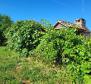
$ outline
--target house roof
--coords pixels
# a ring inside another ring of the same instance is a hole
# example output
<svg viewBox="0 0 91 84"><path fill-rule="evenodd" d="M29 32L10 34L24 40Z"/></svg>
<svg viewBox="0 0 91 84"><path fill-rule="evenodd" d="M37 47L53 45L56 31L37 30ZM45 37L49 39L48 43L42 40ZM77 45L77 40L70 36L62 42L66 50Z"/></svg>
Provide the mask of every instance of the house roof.
<svg viewBox="0 0 91 84"><path fill-rule="evenodd" d="M75 26L78 30L82 30L86 32L90 32L87 27L81 27L76 24L68 22L61 20L60 20L57 22L56 23L54 26L55 29L60 29L55 27L58 27L56 26L60 24L66 27L74 27ZM83 20L85 19L81 18L79 19ZM76 20L78 20L77 18Z"/></svg>

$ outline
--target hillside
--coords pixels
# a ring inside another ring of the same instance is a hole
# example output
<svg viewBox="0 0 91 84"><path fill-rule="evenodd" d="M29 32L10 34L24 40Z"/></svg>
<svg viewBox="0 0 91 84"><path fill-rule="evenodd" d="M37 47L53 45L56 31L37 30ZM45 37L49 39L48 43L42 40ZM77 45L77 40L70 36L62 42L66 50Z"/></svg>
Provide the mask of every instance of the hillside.
<svg viewBox="0 0 91 84"><path fill-rule="evenodd" d="M90 84L91 80L91 37L89 36L84 35L80 33L79 34L77 30L74 26L70 27L65 27L63 26L59 29L55 29L51 24L43 22L44 23L40 23L33 20L21 20L16 22L12 22L8 16L9 21L8 19L9 22L7 23L7 16L0 16L2 19L0 23L1 24L0 29L0 75L0 84Z"/></svg>
<svg viewBox="0 0 91 84"><path fill-rule="evenodd" d="M25 58L17 56L19 55L17 54L12 51L12 52L8 50L4 47L1 47L0 50L0 84L61 84L62 82L66 84L71 84L71 79L70 79L68 74L66 74L68 73L64 71L66 70L59 67L55 67L54 65L50 64L48 64L37 58L31 57Z"/></svg>
<svg viewBox="0 0 91 84"><path fill-rule="evenodd" d="M57 66L43 62L43 60L37 58L31 57L31 56L27 58L19 57L18 54L17 54L12 51L12 52L8 50L4 47L1 47L0 50L0 84L73 84L72 82L72 78L71 78L69 73L68 75L69 71L68 73L64 68L59 68L61 67ZM91 77L85 76L85 80L86 84L90 84L91 83L91 79L90 79Z"/></svg>

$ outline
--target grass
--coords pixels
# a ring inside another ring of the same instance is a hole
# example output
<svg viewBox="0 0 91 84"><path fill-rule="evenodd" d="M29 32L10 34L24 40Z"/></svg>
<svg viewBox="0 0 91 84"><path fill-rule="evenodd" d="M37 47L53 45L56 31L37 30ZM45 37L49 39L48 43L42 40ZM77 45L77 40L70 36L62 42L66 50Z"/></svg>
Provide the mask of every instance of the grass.
<svg viewBox="0 0 91 84"><path fill-rule="evenodd" d="M16 82L16 84L17 84L16 78L15 79L14 73L15 67L17 64L19 60L19 57L13 52L9 51L5 48L4 47L0 47L0 84L10 84L11 81L11 84L13 84L13 82Z"/></svg>
<svg viewBox="0 0 91 84"><path fill-rule="evenodd" d="M61 68L59 68L55 67L49 64L47 64L41 60L40 60L35 57L29 57L27 58L23 57L19 57L18 54L17 54L12 51L10 51L3 47L1 47L0 50L0 84L22 84L22 82L25 82L25 84L60 84L62 81L69 82L71 81L69 79L65 77L65 79L64 81L64 76L61 74L66 72L59 69Z"/></svg>
<svg viewBox="0 0 91 84"><path fill-rule="evenodd" d="M19 55L13 51L10 51L8 50L4 47L0 47L0 84L73 84L71 79L70 74L68 74L66 70L62 68L60 69L59 67L55 67L54 65L46 63L41 60L37 58L32 56L33 57L24 58L26 57L19 57ZM88 82L91 82L90 78L87 75L85 78L87 82L85 83L87 84L91 84Z"/></svg>

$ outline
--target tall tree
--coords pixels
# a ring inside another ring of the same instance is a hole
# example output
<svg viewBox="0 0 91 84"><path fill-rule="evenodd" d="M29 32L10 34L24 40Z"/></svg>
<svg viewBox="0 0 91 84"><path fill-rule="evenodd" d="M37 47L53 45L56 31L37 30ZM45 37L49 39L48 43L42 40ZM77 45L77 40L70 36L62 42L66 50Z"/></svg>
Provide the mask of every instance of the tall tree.
<svg viewBox="0 0 91 84"><path fill-rule="evenodd" d="M3 31L10 26L11 26L11 25L13 22L9 16L3 15L0 14L0 30L4 30Z"/></svg>

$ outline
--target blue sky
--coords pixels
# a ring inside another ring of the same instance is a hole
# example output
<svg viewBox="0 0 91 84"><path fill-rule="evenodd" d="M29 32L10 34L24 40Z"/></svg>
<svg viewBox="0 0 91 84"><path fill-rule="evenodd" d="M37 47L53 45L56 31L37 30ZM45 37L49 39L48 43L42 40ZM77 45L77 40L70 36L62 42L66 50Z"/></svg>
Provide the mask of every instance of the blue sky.
<svg viewBox="0 0 91 84"><path fill-rule="evenodd" d="M42 19L46 19L50 21L53 24L55 24L57 20L61 20L60 19L72 22L74 22L75 19L79 18L83 17L82 18L86 19L87 23L87 27L91 30L91 0L0 0L0 13L3 14L9 15L14 21L18 20L29 19L33 19L39 21Z"/></svg>

